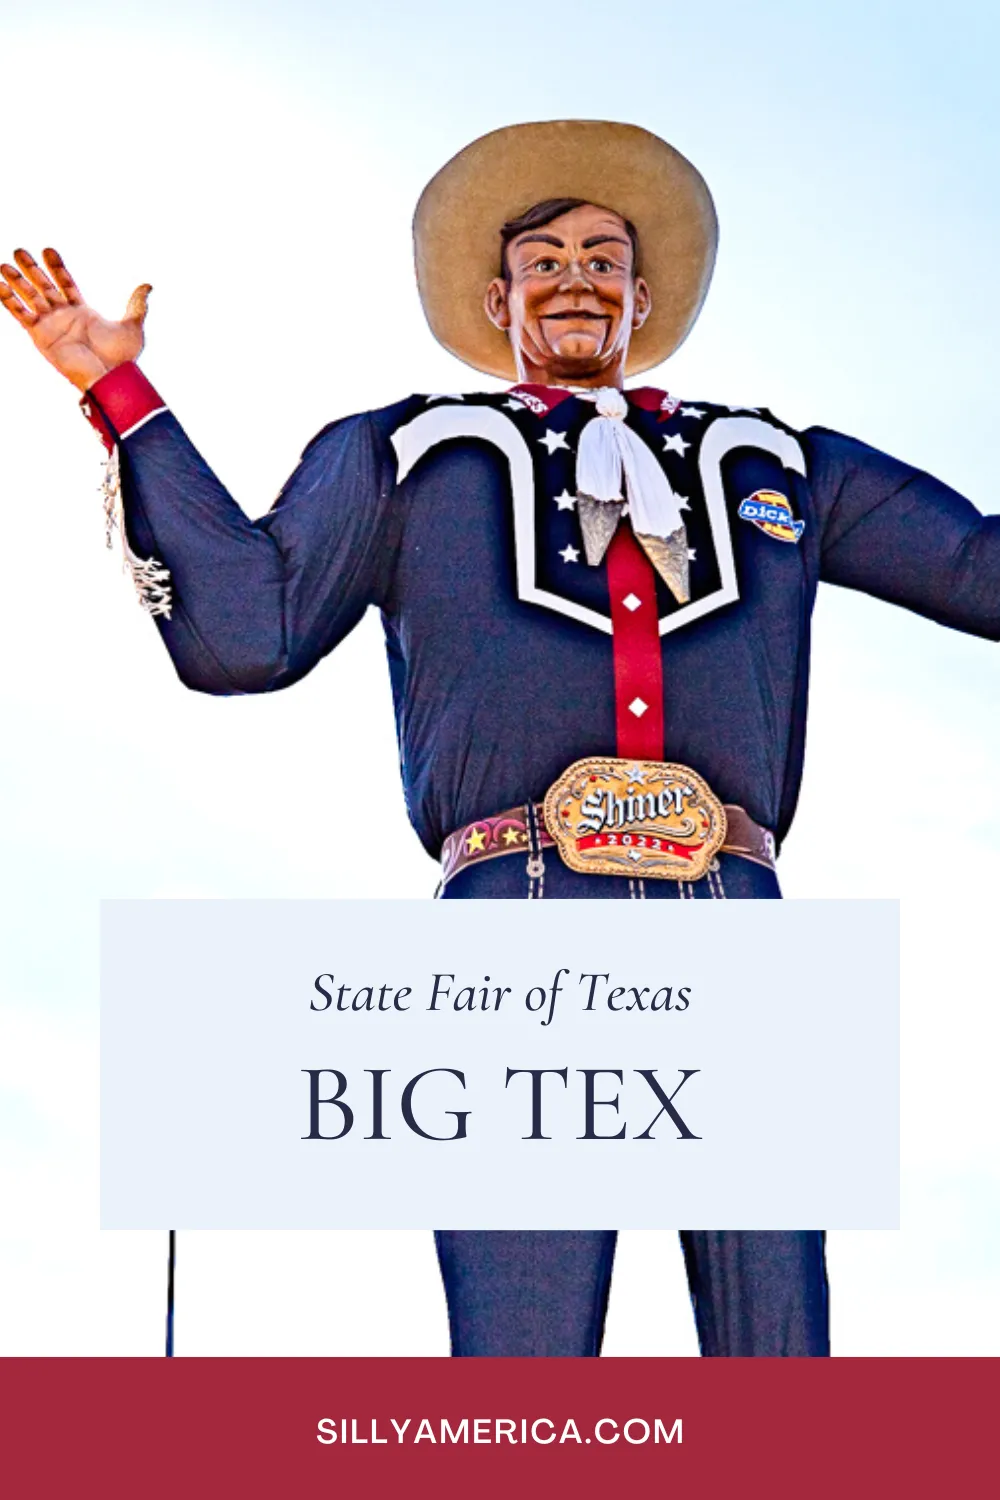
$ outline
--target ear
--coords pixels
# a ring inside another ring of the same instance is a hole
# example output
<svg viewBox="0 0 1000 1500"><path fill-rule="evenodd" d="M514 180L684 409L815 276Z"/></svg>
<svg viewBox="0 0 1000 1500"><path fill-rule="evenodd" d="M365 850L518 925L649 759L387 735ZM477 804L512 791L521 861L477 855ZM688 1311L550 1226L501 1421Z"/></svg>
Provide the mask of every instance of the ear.
<svg viewBox="0 0 1000 1500"><path fill-rule="evenodd" d="M649 287L645 280L640 277L634 282L632 327L633 331L641 328L647 319L652 309L652 299Z"/></svg>
<svg viewBox="0 0 1000 1500"><path fill-rule="evenodd" d="M508 287L504 278L496 277L488 284L484 299L484 308L486 315L494 326L503 331L509 330L511 321L508 296Z"/></svg>

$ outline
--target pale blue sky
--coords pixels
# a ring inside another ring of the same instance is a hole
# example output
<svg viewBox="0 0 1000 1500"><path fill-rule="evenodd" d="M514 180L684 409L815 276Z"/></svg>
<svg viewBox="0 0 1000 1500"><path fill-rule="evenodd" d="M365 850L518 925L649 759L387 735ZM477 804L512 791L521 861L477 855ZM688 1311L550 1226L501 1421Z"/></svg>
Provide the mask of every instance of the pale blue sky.
<svg viewBox="0 0 1000 1500"><path fill-rule="evenodd" d="M330 418L421 390L474 388L481 379L433 345L416 302L408 227L417 193L443 160L477 134L511 121L564 115L629 119L662 134L700 166L718 202L722 238L715 282L693 336L655 378L682 396L767 405L792 424L838 427L930 469L991 511L1000 509L996 475L1000 233L1000 11L989 5L924 3L553 5L273 3L49 4L39 20L0 0L0 95L28 150L5 149L0 251L56 243L94 303L116 314L138 280L155 283L145 367L244 506L264 510L310 434ZM0 575L9 728L0 748L5 843L0 1051L0 1353L155 1352L160 1340L161 1247L155 1237L101 1236L96 1227L96 902L101 895L429 895L435 874L404 822L378 627L370 620L307 683L267 701L216 702L183 692L101 541L97 447L65 389L13 325L0 327L0 497L6 520ZM1000 828L996 649L871 602L827 589L817 612L810 744L801 811L781 865L789 895L895 895L904 903L904 1232L836 1238L835 1338L842 1353L1000 1353L997 1138L990 1059L998 1042L993 944ZM440 1352L441 1316L430 1252L422 1240L255 1238L251 1251L223 1236L187 1237L188 1352ZM629 1240L608 1332L613 1353L692 1349L680 1271L668 1236ZM345 873L331 857L331 806L359 751L389 789L393 874ZM943 775L962 788L945 865L928 854L928 810ZM368 1274L372 1295L318 1309L287 1288ZM848 791L882 795L878 838L850 853ZM240 1317L247 1276L265 1259L253 1335ZM242 813L249 799L273 805L273 825L251 840ZM922 1106L933 1095L953 1123L945 1133ZM372 1266L401 1273L388 1302Z"/></svg>

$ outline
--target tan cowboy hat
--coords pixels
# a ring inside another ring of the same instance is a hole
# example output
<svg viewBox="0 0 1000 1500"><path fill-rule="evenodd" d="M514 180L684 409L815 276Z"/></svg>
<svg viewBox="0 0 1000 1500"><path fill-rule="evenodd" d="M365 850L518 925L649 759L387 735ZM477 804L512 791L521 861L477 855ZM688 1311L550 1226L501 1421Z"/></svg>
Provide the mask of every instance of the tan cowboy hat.
<svg viewBox="0 0 1000 1500"><path fill-rule="evenodd" d="M489 322L482 305L487 284L500 271L500 226L544 199L573 197L612 209L634 223L638 232L643 274L652 292L652 312L631 341L627 370L631 375L661 363L680 345L692 327L706 294L714 265L718 231L714 205L706 183L694 166L663 140L638 126L604 121L564 120L513 125L478 138L453 157L430 181L418 201L413 225L417 282L426 317L436 338L453 354L484 373L509 379L516 374L508 337Z"/></svg>

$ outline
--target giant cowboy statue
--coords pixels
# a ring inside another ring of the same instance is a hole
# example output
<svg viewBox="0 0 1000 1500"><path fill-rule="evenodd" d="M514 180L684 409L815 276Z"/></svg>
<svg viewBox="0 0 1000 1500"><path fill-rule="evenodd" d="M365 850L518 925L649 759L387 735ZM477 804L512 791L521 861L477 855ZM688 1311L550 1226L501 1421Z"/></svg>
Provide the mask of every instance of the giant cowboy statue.
<svg viewBox="0 0 1000 1500"><path fill-rule="evenodd" d="M863 591L974 635L1000 640L1000 524L934 478L848 437L818 427L796 433L766 410L684 399L624 379L663 362L690 331L708 288L717 241L713 201L698 171L669 145L638 127L588 120L515 125L473 142L436 174L417 205L414 227L418 290L432 331L445 347L479 371L517 381L502 393L421 396L334 422L314 438L269 514L253 524L222 486L138 366L148 287L139 287L118 324L90 310L55 251L3 265L0 298L42 353L84 393L82 406L110 449L107 495L137 586L185 685L214 695L274 691L308 674L374 604L382 611L409 816L425 847L443 862L442 898L777 899L776 853L792 822L802 768L812 602L820 579ZM599 1352L615 1243L615 1232L446 1232L437 1235L455 1355L588 1356ZM830 1351L822 1232L688 1232L681 1237L702 1353L717 1356L823 1356Z"/></svg>

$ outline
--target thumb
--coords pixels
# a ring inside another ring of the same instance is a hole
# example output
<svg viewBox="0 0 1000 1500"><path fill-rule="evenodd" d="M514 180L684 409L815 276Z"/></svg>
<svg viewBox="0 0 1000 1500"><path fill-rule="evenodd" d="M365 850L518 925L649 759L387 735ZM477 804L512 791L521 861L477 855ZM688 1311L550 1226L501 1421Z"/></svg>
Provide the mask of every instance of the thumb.
<svg viewBox="0 0 1000 1500"><path fill-rule="evenodd" d="M124 321L129 322L136 322L141 326L145 319L148 308L148 299L153 287L149 284L142 284L133 291L127 306Z"/></svg>

